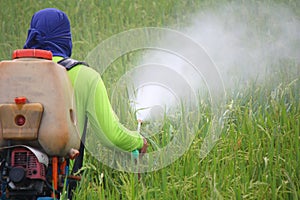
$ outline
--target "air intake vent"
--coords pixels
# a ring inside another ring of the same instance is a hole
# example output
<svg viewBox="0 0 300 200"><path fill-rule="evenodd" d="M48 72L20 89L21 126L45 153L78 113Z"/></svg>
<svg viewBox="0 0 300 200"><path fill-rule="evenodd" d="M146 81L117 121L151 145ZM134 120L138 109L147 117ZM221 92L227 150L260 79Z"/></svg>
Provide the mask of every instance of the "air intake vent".
<svg viewBox="0 0 300 200"><path fill-rule="evenodd" d="M12 162L12 166L20 166L26 169L27 167L27 152L19 152L17 151L16 153L15 151L13 156L14 158Z"/></svg>

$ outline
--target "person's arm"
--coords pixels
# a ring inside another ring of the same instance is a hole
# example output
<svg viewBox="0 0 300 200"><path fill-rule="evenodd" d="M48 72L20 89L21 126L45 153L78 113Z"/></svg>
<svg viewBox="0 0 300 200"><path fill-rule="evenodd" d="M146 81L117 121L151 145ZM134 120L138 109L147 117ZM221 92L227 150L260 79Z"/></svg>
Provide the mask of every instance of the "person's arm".
<svg viewBox="0 0 300 200"><path fill-rule="evenodd" d="M93 70L89 68L83 67L80 73L85 74L85 78L89 78L89 86L85 89L90 91L89 93L86 107L90 125L93 131L101 140L101 142L108 146L112 147L116 147L126 151L132 151L137 149L141 149L144 145L144 141L142 136L136 131L131 131L126 128L120 123L118 118L114 112L110 103L105 86L99 74Z"/></svg>

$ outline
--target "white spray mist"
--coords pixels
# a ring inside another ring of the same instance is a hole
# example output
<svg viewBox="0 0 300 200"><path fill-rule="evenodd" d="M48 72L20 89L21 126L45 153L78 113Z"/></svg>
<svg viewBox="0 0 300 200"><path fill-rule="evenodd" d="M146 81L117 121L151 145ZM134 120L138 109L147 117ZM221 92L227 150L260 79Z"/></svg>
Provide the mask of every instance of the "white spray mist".
<svg viewBox="0 0 300 200"><path fill-rule="evenodd" d="M282 4L270 4L258 2L250 3L237 3L231 2L217 7L202 11L196 14L191 17L191 26L179 31L190 37L203 47L218 69L223 80L224 87L233 89L238 86L240 90L245 82L252 80L264 80L266 75L272 76L272 67L283 60L291 60L300 64L300 23L299 18L293 14L292 10ZM193 89L198 90L207 90L203 77L193 71L193 67L179 56L161 51L148 52L142 63L154 63L158 65L166 66L173 70L184 78ZM137 101L139 108L155 106L159 105L164 108L163 104L167 104L167 107L171 107L164 98L171 98L158 94L161 93L156 86L151 89L151 83L146 90L150 94L145 94L145 90L137 91ZM148 80L155 79L156 74L165 73L157 69L152 75L145 73L136 75L143 80L146 76ZM193 50L184 43L178 40L173 43L179 43L182 51L188 52ZM179 91L185 90L184 87L176 91L179 97L183 96ZM173 41L166 35L164 41L171 42ZM199 58L196 64L200 64L204 61ZM171 76L167 73L163 75L166 77ZM176 77L173 82L177 82Z"/></svg>

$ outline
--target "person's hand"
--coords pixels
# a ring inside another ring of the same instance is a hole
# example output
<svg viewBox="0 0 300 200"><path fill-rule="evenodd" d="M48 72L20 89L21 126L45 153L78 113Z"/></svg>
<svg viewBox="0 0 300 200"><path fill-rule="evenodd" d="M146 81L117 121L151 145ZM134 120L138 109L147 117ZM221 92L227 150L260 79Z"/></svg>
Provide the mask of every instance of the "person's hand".
<svg viewBox="0 0 300 200"><path fill-rule="evenodd" d="M139 150L140 154L140 156L139 154L140 158L144 156L143 155L147 152L148 144L146 138L143 138L144 143L142 148Z"/></svg>

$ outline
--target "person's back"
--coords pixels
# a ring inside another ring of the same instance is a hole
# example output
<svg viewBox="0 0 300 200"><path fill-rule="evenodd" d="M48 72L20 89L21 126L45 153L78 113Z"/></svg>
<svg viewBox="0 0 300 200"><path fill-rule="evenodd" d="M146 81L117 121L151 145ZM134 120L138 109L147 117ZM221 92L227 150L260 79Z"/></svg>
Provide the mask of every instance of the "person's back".
<svg viewBox="0 0 300 200"><path fill-rule="evenodd" d="M75 97L78 123L79 131L82 133L84 129L85 119L87 115L92 132L98 137L96 138L103 144L112 148L116 147L125 151L141 150L142 153L145 153L147 146L147 142L138 132L129 130L119 123L119 121L112 109L104 84L100 76L93 68L82 65L78 65L67 71L68 75L74 88L74 93ZM40 49L52 51L54 62L58 62L64 58L71 57L72 51L72 38L70 28L70 23L66 14L59 10L52 8L48 8L39 11L33 15L28 33L28 37L24 46L25 49Z"/></svg>

